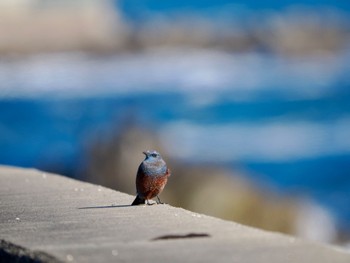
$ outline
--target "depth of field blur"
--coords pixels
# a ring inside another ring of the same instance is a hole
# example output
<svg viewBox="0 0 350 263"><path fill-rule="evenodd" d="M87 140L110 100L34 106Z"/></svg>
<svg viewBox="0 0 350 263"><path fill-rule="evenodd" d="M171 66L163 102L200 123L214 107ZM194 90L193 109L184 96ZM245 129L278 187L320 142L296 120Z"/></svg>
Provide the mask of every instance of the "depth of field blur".
<svg viewBox="0 0 350 263"><path fill-rule="evenodd" d="M135 195L134 181L138 165L143 159L142 150L153 149L160 151L174 173L162 195L162 200L173 205L267 229L289 233L318 241L347 245L350 238L350 25L350 1L270 1L264 4L253 1L135 1L69 1L9 0L0 2L0 163L41 169L104 185Z"/></svg>

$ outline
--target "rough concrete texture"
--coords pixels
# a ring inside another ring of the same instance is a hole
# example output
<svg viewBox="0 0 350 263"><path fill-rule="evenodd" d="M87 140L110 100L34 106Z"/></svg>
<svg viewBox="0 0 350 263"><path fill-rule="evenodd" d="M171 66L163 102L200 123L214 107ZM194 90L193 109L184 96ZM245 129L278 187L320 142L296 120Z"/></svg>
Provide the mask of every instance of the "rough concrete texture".
<svg viewBox="0 0 350 263"><path fill-rule="evenodd" d="M23 261L28 262L163 262L248 262L256 263L261 262L271 263L276 262L350 262L350 255L336 248L304 241L289 236L263 231L238 224L199 214L166 205L141 206L133 207L129 206L135 197L99 186L70 179L62 176L50 174L34 170L5 167L0 167L0 239L6 240L0 243L0 255L4 255L4 252L36 255L36 261ZM12 252L10 243L15 248Z"/></svg>

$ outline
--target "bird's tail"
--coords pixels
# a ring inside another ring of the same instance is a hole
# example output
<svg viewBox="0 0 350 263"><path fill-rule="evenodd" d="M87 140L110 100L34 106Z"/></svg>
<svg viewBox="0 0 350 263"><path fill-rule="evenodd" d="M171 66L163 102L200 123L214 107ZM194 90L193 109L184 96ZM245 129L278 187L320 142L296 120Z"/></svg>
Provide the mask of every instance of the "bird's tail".
<svg viewBox="0 0 350 263"><path fill-rule="evenodd" d="M138 205L147 203L146 202L146 200L142 198L141 198L137 195L135 199L131 205L133 206L134 205Z"/></svg>

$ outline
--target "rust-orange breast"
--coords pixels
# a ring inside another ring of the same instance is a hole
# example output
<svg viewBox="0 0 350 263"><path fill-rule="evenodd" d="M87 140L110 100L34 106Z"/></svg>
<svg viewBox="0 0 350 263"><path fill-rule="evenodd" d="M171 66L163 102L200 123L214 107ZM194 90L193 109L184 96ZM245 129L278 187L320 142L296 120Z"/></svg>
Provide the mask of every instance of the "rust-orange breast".
<svg viewBox="0 0 350 263"><path fill-rule="evenodd" d="M170 171L168 168L166 172L164 175L158 176L152 176L146 175L142 173L138 173L137 176L136 180L137 192L139 196L145 199L151 199L155 197L161 193L165 186L170 175Z"/></svg>

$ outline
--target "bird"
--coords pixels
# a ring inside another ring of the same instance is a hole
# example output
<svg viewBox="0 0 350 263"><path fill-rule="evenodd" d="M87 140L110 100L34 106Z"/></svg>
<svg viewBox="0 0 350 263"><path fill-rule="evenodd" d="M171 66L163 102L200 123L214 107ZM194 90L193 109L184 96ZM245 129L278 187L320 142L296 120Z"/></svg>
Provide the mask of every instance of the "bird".
<svg viewBox="0 0 350 263"><path fill-rule="evenodd" d="M167 166L165 162L157 151L153 150L148 150L143 152L145 159L141 163L138 168L136 179L136 186L137 194L135 199L131 205L133 206L136 205L145 204L150 205L149 200L155 197L157 198L157 204L163 204L160 199L159 195L163 190L171 173Z"/></svg>

